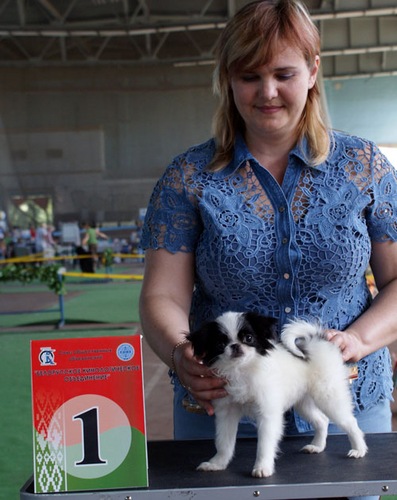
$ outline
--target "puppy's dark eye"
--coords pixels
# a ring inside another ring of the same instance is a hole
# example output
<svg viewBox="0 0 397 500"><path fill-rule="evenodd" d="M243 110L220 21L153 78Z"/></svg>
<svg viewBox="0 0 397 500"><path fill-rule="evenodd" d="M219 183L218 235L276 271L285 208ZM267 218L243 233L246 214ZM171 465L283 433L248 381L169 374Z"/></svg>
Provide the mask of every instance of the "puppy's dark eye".
<svg viewBox="0 0 397 500"><path fill-rule="evenodd" d="M249 334L245 334L243 340L243 342L247 344L248 345L252 345L254 343L254 339L253 335Z"/></svg>

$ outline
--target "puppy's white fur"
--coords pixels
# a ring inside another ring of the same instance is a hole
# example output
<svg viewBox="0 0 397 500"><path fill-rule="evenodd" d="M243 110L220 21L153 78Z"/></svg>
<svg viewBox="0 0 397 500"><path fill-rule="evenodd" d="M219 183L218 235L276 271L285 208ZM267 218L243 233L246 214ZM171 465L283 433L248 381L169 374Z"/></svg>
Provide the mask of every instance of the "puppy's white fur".
<svg viewBox="0 0 397 500"><path fill-rule="evenodd" d="M356 458L363 457L368 450L362 433L353 414L351 396L348 381L348 368L344 365L340 351L337 347L324 339L324 333L320 325L296 319L283 328L280 342L271 340L272 347L260 355L256 348L241 341L241 330L246 322L244 313L227 312L215 320L229 339L224 350L210 366L221 376L228 380L226 387L228 394L225 398L213 400L216 418L216 455L209 460L199 465L198 470L212 471L225 469L233 457L239 420L244 414L256 420L258 431L257 456L252 472L254 477L268 477L274 473L278 446L283 434L283 414L293 406L299 414L313 425L315 432L312 442L302 449L309 453L319 453L325 450L329 418L347 433L352 447L347 456ZM234 353L236 349L242 352L236 357Z"/></svg>

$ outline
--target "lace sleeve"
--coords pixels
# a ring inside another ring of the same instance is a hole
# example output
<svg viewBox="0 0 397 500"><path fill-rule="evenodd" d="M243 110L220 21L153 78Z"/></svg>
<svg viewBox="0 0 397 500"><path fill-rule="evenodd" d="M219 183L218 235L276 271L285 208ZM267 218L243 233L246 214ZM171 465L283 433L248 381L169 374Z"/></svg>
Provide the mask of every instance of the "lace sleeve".
<svg viewBox="0 0 397 500"><path fill-rule="evenodd" d="M192 201L188 196L185 189L182 167L184 162L181 158L177 158L166 170L163 176L157 183L152 194L149 204L142 233L141 244L143 249L151 248L155 249L164 248L173 253L180 251L191 252L195 250L197 240L201 231L201 227L199 215Z"/></svg>
<svg viewBox="0 0 397 500"><path fill-rule="evenodd" d="M373 179L371 196L372 202L367 215L367 219L370 237L376 241L384 241L388 240L397 241L397 172L384 155L380 152L378 148L374 146L372 164Z"/></svg>

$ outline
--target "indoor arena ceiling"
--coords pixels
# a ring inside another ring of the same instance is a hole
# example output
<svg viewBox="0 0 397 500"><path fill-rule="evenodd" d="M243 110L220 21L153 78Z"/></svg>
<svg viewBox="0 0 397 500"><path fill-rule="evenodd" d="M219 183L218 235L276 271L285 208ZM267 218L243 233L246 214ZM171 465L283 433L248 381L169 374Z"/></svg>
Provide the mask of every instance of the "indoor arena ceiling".
<svg viewBox="0 0 397 500"><path fill-rule="evenodd" d="M76 66L115 65L143 65L164 64L184 66L213 64L214 47L220 31L227 21L248 0L0 0L0 65L6 67ZM338 79L370 76L397 75L397 0L305 0L321 32L324 77L328 79Z"/></svg>

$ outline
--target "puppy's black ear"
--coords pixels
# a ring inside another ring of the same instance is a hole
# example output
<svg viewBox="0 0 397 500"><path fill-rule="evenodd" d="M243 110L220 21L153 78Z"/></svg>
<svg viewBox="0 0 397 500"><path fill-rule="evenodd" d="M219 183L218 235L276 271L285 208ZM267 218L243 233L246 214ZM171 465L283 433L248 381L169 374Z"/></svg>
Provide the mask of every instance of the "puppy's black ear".
<svg viewBox="0 0 397 500"><path fill-rule="evenodd" d="M276 329L277 320L275 318L258 314L254 312L248 312L244 314L245 318L259 337L265 338L271 340L278 341Z"/></svg>
<svg viewBox="0 0 397 500"><path fill-rule="evenodd" d="M195 356L199 358L205 366L211 366L224 351L228 341L228 336L226 332L224 332L220 324L216 321L207 321L200 328L187 335L187 339L192 342L193 349Z"/></svg>
<svg viewBox="0 0 397 500"><path fill-rule="evenodd" d="M209 342L211 327L212 322L207 322L203 324L199 328L194 331L187 334L186 337L192 344L194 355L200 359L204 358L208 350L209 346Z"/></svg>

